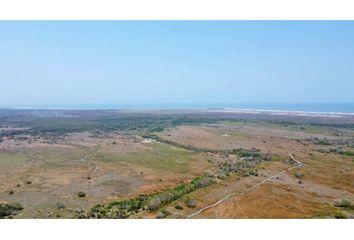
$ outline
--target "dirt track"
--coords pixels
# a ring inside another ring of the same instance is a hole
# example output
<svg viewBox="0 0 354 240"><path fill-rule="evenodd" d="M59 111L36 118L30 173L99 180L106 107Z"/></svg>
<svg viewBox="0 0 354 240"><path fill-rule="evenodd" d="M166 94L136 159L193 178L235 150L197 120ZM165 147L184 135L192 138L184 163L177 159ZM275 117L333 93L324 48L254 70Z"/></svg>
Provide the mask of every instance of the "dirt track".
<svg viewBox="0 0 354 240"><path fill-rule="evenodd" d="M192 217L196 216L206 210L216 206L220 204L225 201L231 197L245 194L251 191L261 185L280 176L281 175L293 169L301 167L304 165L303 163L295 159L292 153L289 153L289 158L296 163L296 165L291 167L276 174L271 176L256 184L250 187L249 187L237 192L231 193L227 195L223 198L218 201L199 210L187 216L187 219L194 218Z"/></svg>

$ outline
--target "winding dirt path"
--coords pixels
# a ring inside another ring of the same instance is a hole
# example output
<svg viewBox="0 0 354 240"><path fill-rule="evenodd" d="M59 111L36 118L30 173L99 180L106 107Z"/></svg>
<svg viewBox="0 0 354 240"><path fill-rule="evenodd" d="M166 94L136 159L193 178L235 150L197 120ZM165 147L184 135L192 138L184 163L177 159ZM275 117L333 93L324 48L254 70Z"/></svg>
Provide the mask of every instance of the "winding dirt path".
<svg viewBox="0 0 354 240"><path fill-rule="evenodd" d="M90 176L98 170L98 164L96 162L89 160L90 161L86 161L94 165L92 169L90 169L87 175L87 178L93 178Z"/></svg>
<svg viewBox="0 0 354 240"><path fill-rule="evenodd" d="M73 164L77 163L81 163L83 162L92 164L94 166L88 171L87 175L87 178L91 178L92 174L96 172L98 169L98 164L94 161L90 160L86 160L88 159L88 155L87 154L85 155L79 159L77 160L71 160L64 162L67 163Z"/></svg>
<svg viewBox="0 0 354 240"><path fill-rule="evenodd" d="M187 216L187 219L193 218L201 213L206 210L216 206L220 204L230 198L236 196L245 194L251 191L261 185L280 176L281 175L296 168L302 167L304 164L294 158L293 153L288 153L289 157L291 161L293 161L296 165L291 167L267 178L260 182L248 188L246 188L238 192L231 193L227 195L223 198L214 203L203 208Z"/></svg>

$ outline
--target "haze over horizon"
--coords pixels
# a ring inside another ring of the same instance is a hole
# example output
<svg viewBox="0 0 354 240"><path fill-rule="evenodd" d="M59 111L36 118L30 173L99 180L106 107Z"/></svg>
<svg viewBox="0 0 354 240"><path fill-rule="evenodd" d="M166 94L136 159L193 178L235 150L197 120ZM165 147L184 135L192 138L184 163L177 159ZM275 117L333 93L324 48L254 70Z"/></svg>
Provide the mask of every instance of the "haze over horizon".
<svg viewBox="0 0 354 240"><path fill-rule="evenodd" d="M348 103L354 103L354 74L353 70L354 54L354 21L323 21L319 22L305 21L154 21L66 21L62 22L50 21L1 21L0 60L1 67L0 76L1 93L0 98L0 107L26 107L115 106L132 107L151 106L164 108L177 106L202 107L223 107L261 105L309 104L316 105Z"/></svg>

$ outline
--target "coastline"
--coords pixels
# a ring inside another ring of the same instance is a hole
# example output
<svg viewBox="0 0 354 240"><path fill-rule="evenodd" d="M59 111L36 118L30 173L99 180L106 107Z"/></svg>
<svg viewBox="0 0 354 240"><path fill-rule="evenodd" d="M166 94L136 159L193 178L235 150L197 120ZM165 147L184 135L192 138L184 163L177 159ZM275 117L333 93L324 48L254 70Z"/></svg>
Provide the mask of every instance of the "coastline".
<svg viewBox="0 0 354 240"><path fill-rule="evenodd" d="M47 111L111 111L143 113L150 112L163 112L168 113L173 112L177 113L192 112L221 113L228 113L251 114L260 114L279 115L298 116L321 117L342 118L340 117L350 116L350 117L354 116L354 112L328 111L315 111L293 110L268 109L260 108L230 108L228 107L222 108L172 108L174 107L168 108L112 108L114 107L106 108L101 107L95 108L91 108L89 107L85 108L55 107L0 107L0 111L6 110L10 110Z"/></svg>
<svg viewBox="0 0 354 240"><path fill-rule="evenodd" d="M211 109L203 110L209 112L231 113L236 113L257 114L261 114L263 113L277 115L289 115L302 116L323 117L337 117L350 116L354 116L354 113L350 112L349 113L345 112L332 112L334 111L328 112L306 111L279 110L273 109L258 109L238 108L226 108L222 109Z"/></svg>

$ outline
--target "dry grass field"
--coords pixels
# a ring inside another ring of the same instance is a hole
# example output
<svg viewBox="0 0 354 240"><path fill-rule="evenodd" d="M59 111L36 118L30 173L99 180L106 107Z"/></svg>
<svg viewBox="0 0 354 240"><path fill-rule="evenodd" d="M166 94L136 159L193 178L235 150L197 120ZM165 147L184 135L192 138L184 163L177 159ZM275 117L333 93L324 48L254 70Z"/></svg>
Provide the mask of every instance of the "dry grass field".
<svg viewBox="0 0 354 240"><path fill-rule="evenodd" d="M113 217L132 218L353 218L354 182L354 130L350 122L346 125L331 123L321 125L290 119L285 123L276 119L257 121L253 119L245 121L243 116L219 117L216 113L212 116L196 116L185 112L180 119L178 113L144 113L140 116L118 116L103 111L102 113L67 113L71 115L78 114L78 119L52 117L45 121L42 116L26 115L22 118L10 112L0 114L0 204L20 204L22 209L3 216L9 218L109 218Z"/></svg>
<svg viewBox="0 0 354 240"><path fill-rule="evenodd" d="M198 218L300 218L335 217L338 212L343 213L348 216L353 214L352 208L340 209L334 206L335 200L348 199L354 199L354 156L347 156L332 152L333 146L324 146L315 144L307 139L312 138L342 139L343 136L337 137L336 131L321 129L316 131L304 128L300 130L281 127L268 126L253 124L231 124L225 123L224 125L208 126L183 126L160 134L170 140L202 147L226 149L224 148L249 148L253 147L276 154L277 158L263 165L258 176L242 177L232 177L210 187L192 193L190 197L197 199L199 204L195 209L184 208L180 211L173 210L175 216L186 217L204 207L211 205L219 200L224 196L231 193L236 193L235 195L214 207L208 209L193 217ZM288 168L280 159L287 159L287 154L293 152L296 159L305 164L301 168L294 169L268 181L255 189L245 194L237 194L261 181ZM183 200L170 205L170 210L177 204L183 204ZM352 132L345 131L346 137L351 138Z"/></svg>
<svg viewBox="0 0 354 240"><path fill-rule="evenodd" d="M20 218L35 217L41 218L52 217L72 217L78 211L84 211L94 204L108 201L112 199L133 197L143 193L168 188L182 182L187 181L200 174L208 167L208 162L204 160L204 154L197 154L161 143L151 142L143 142L142 138L118 135L107 136L102 138L93 138L87 133L77 133L66 138L60 143L53 144L37 143L6 141L0 145L0 160L1 170L0 179L2 183L0 187L0 200L7 202L15 202L23 204L24 210L16 216ZM66 206L65 210L57 209L57 203L62 203ZM86 196L81 198L77 195L80 191L85 192Z"/></svg>

